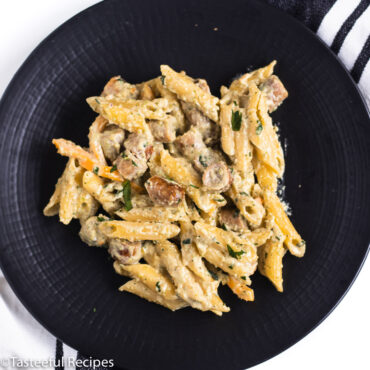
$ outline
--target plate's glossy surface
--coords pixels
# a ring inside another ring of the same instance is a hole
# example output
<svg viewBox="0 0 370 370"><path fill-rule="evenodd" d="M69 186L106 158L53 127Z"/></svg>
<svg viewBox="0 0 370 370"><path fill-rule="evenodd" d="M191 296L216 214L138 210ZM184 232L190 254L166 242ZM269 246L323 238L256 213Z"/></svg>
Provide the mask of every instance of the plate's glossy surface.
<svg viewBox="0 0 370 370"><path fill-rule="evenodd" d="M36 318L62 340L86 354L115 359L115 364L132 369L242 369L265 360L287 348L316 326L331 310L347 290L362 264L369 245L370 124L368 115L356 88L340 64L326 47L301 25L290 17L256 1L234 0L177 1L113 0L98 4L70 20L51 35L35 50L16 75L2 99L0 109L0 145L2 178L0 188L1 245L0 254L1 267L16 293ZM94 116L85 102L85 97L97 94L110 76L120 74L130 82L138 82L158 75L160 63L167 63L177 70L184 69L192 76L206 78L217 95L215 88L230 81L235 75L250 68L264 65L274 59L278 59L277 72L291 95L272 117L280 124L282 141L287 141L286 197L293 210L293 221L307 242L307 255L301 260L288 255L284 259L284 294L278 294L266 279L256 274L253 280L256 296L255 303L244 303L223 288L220 293L232 310L221 318L189 309L174 313L129 294L116 291L124 279L115 274L105 251L86 247L79 239L77 222L68 227L58 223L57 218L44 218L42 212L66 161L57 155L51 143L52 137L64 137L86 145L87 128Z"/></svg>

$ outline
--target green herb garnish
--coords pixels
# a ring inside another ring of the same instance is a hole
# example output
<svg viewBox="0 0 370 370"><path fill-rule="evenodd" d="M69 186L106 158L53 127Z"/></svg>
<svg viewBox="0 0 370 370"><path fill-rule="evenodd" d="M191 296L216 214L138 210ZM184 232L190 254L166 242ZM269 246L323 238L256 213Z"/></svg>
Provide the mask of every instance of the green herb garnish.
<svg viewBox="0 0 370 370"><path fill-rule="evenodd" d="M198 189L200 188L192 184L189 185L194 188Z"/></svg>
<svg viewBox="0 0 370 370"><path fill-rule="evenodd" d="M297 248L298 246L300 248L305 246L306 242L303 240L297 244Z"/></svg>
<svg viewBox="0 0 370 370"><path fill-rule="evenodd" d="M124 207L126 211L129 211L133 208L131 200L131 185L130 181L126 180L125 180L122 185L123 185L123 190L122 188L124 203Z"/></svg>
<svg viewBox="0 0 370 370"><path fill-rule="evenodd" d="M238 251L234 251L228 244L227 246L228 252L231 257L238 259L240 259L240 258L245 252L242 250Z"/></svg>
<svg viewBox="0 0 370 370"><path fill-rule="evenodd" d="M95 99L96 103L99 104L100 104L100 102L96 97Z"/></svg>
<svg viewBox="0 0 370 370"><path fill-rule="evenodd" d="M94 314L96 312L96 308L94 306L93 310Z"/></svg>
<svg viewBox="0 0 370 370"><path fill-rule="evenodd" d="M111 173L117 170L117 166L114 164L111 169L110 171Z"/></svg>
<svg viewBox="0 0 370 370"><path fill-rule="evenodd" d="M165 83L165 77L167 76L162 76L164 75L160 76L160 78L163 86Z"/></svg>
<svg viewBox="0 0 370 370"><path fill-rule="evenodd" d="M99 169L99 167L95 167L94 166L93 171L96 175L98 175Z"/></svg>
<svg viewBox="0 0 370 370"><path fill-rule="evenodd" d="M221 227L223 229L226 231L228 231L226 224L222 224Z"/></svg>
<svg viewBox="0 0 370 370"><path fill-rule="evenodd" d="M199 161L203 167L208 167L207 161L207 157L200 155L199 157Z"/></svg>
<svg viewBox="0 0 370 370"><path fill-rule="evenodd" d="M131 159L132 164L136 167L138 167L138 165L132 160Z"/></svg>
<svg viewBox="0 0 370 370"><path fill-rule="evenodd" d="M229 265L228 267L229 269L233 269L233 265Z"/></svg>
<svg viewBox="0 0 370 370"><path fill-rule="evenodd" d="M100 223L101 222L105 221L105 218L100 216L98 216L97 219Z"/></svg>
<svg viewBox="0 0 370 370"><path fill-rule="evenodd" d="M215 201L219 202L223 202L225 200L223 199L215 199Z"/></svg>
<svg viewBox="0 0 370 370"><path fill-rule="evenodd" d="M256 134L259 135L260 135L263 129L263 128L262 124L260 120L257 120L258 126L257 124L256 130Z"/></svg>
<svg viewBox="0 0 370 370"><path fill-rule="evenodd" d="M240 196L241 195L249 196L248 193L247 193L243 191L244 192L240 192Z"/></svg>
<svg viewBox="0 0 370 370"><path fill-rule="evenodd" d="M158 280L156 283L156 288L158 292L161 292L160 282Z"/></svg>
<svg viewBox="0 0 370 370"><path fill-rule="evenodd" d="M182 241L182 244L190 244L191 243L191 239L189 238L185 239Z"/></svg>
<svg viewBox="0 0 370 370"><path fill-rule="evenodd" d="M232 111L231 122L232 130L235 131L239 131L241 127L242 118L242 114L238 111Z"/></svg>
<svg viewBox="0 0 370 370"><path fill-rule="evenodd" d="M241 276L241 279L246 280L246 276Z"/></svg>

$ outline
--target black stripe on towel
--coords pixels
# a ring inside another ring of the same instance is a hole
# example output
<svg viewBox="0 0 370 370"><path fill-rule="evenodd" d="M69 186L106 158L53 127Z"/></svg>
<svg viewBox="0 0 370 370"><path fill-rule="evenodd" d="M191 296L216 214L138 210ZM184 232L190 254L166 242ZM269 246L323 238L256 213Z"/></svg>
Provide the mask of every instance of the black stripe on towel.
<svg viewBox="0 0 370 370"><path fill-rule="evenodd" d="M55 358L55 370L64 370L63 361L63 343L58 339L56 339L56 343Z"/></svg>
<svg viewBox="0 0 370 370"><path fill-rule="evenodd" d="M370 36L369 36L360 54L357 59L351 72L352 76L356 83L358 83L361 77L363 71L370 57Z"/></svg>
<svg viewBox="0 0 370 370"><path fill-rule="evenodd" d="M336 54L338 53L347 35L354 25L357 20L366 9L369 4L369 0L362 0L360 3L352 13L343 24L335 37L333 42L331 48Z"/></svg>
<svg viewBox="0 0 370 370"><path fill-rule="evenodd" d="M308 27L315 32L316 32L322 20L329 10L337 0L271 0L263 0L263 1L284 11L287 12L302 22Z"/></svg>

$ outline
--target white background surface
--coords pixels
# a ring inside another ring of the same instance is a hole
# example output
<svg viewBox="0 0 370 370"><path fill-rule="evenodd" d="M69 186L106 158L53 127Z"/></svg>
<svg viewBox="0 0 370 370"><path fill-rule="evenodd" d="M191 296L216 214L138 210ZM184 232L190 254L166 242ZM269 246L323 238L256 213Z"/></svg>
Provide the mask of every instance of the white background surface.
<svg viewBox="0 0 370 370"><path fill-rule="evenodd" d="M369 353L370 349L370 321L369 317L370 309L370 261L368 260L365 264L358 278L349 292L344 299L331 315L317 328L300 342L278 356L253 368L257 370L293 370L332 369L341 370L354 369L358 370L370 369ZM0 0L0 95L2 94L15 72L28 55L38 44L44 38L59 25L81 10L97 2L96 0ZM4 340L4 335L0 335L0 340Z"/></svg>

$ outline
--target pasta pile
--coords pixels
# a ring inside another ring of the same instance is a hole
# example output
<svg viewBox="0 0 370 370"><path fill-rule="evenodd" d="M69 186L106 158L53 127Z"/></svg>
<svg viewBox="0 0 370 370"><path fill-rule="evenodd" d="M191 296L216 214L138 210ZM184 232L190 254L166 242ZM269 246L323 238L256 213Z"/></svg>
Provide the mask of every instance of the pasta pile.
<svg viewBox="0 0 370 370"><path fill-rule="evenodd" d="M277 194L277 182L284 174L284 157L277 133L269 114L277 108L288 94L278 77L273 75L274 61L268 66L243 75L232 82L229 87L221 86L221 98L213 96L205 80L191 78L183 72L178 73L166 65L161 65L161 76L139 84L130 84L118 76L110 79L101 95L88 98L87 102L98 115L89 130L89 148L83 148L66 139L52 139L60 155L69 157L67 165L44 212L46 216L58 215L62 223L69 224L72 219L79 219L81 226L80 237L88 246L106 247L114 260L114 268L117 273L131 279L118 289L129 292L173 310L189 306L202 311L211 311L218 315L230 310L218 295L219 284L227 285L241 300L254 301L250 277L257 269L272 282L278 291L283 292L282 260L286 251L300 258L305 254L305 243L292 225Z"/></svg>

